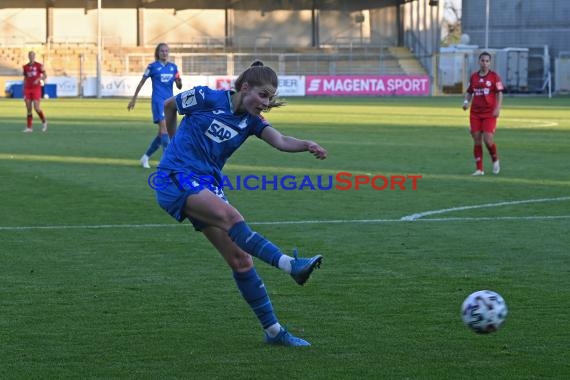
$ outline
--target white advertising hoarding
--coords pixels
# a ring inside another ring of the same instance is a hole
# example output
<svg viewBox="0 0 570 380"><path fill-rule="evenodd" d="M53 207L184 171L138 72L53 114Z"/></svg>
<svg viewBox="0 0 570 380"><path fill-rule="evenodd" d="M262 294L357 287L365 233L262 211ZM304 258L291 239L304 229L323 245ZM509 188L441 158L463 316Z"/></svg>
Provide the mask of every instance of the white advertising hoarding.
<svg viewBox="0 0 570 380"><path fill-rule="evenodd" d="M296 76L284 75L279 77L278 94L280 97L291 96L305 96L305 76ZM201 84L207 84L210 88L217 89L228 89L233 88L234 82L237 76L210 76L208 81Z"/></svg>
<svg viewBox="0 0 570 380"><path fill-rule="evenodd" d="M78 82L77 78L64 76L52 76L54 77L48 77L46 84L55 84L57 87L57 97L76 97L79 95Z"/></svg>
<svg viewBox="0 0 570 380"><path fill-rule="evenodd" d="M142 77L140 76L103 76L101 79L101 97L132 97ZM200 76L182 75L182 90L178 90L173 84L174 94L191 88L197 85L208 83L208 77L204 76ZM88 97L92 97L97 96L97 77L89 77L85 79L83 86L83 96ZM147 80L139 92L138 98L150 98L152 93L152 88L151 79Z"/></svg>

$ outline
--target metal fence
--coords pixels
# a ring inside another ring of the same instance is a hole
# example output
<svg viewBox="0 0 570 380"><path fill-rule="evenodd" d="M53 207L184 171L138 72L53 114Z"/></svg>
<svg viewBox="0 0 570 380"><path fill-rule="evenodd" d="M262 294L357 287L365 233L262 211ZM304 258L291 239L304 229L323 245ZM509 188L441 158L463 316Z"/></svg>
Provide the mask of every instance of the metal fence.
<svg viewBox="0 0 570 380"><path fill-rule="evenodd" d="M371 51L352 47L348 49L328 50L291 53L280 53L264 51L238 52L176 52L171 49L170 60L176 63L184 74L203 75L233 75L240 72L256 59L261 59L267 65L272 67L279 75L356 75L360 74L377 75L402 74L425 74L425 71L414 56L399 56L388 48ZM20 72L21 65L27 63L27 50L36 50L38 61L42 62L50 75L80 76L81 77L95 75L97 71L97 49L95 45L79 43L45 47L0 48L0 75L13 75ZM154 59L153 53L148 49L143 52L123 52L119 49L107 48L102 50L101 71L104 75L140 75Z"/></svg>
<svg viewBox="0 0 570 380"><path fill-rule="evenodd" d="M336 53L254 53L171 53L171 58L180 68L184 74L211 75L232 75L237 74L250 65L252 61L259 59L272 68L280 75L344 75L367 74L400 74L404 73L400 60L396 57L388 53L372 54ZM125 55L123 69L124 74L141 73L149 62L154 59L152 55L134 53Z"/></svg>

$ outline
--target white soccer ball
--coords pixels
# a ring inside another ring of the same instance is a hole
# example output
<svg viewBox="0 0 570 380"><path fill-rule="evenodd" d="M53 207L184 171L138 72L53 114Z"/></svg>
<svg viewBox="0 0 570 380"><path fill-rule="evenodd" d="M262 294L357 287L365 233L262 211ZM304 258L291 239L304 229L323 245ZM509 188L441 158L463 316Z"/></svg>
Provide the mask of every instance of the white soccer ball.
<svg viewBox="0 0 570 380"><path fill-rule="evenodd" d="M481 334L487 334L498 330L504 324L508 311L507 306L501 295L493 291L487 290L481 290L473 293L468 296L463 303L461 309L461 316L464 323L475 332Z"/></svg>

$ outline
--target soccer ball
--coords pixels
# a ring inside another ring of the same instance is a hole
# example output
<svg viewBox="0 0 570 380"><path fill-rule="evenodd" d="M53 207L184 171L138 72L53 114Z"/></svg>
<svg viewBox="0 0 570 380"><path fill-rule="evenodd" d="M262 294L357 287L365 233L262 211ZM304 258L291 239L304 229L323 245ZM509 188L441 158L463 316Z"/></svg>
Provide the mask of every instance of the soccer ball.
<svg viewBox="0 0 570 380"><path fill-rule="evenodd" d="M461 309L461 316L464 323L475 332L481 334L487 334L498 330L505 321L508 311L506 304L501 295L493 291L487 290L481 290L473 293L468 296L463 303Z"/></svg>

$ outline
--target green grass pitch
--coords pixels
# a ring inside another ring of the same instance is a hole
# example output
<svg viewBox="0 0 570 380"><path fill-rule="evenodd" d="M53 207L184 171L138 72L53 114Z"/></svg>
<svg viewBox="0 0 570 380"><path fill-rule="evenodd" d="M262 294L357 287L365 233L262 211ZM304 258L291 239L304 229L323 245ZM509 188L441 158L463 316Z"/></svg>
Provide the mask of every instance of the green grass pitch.
<svg viewBox="0 0 570 380"><path fill-rule="evenodd" d="M41 133L36 115L34 134L24 134L25 108L22 99L0 99L0 379L81 379L85 378L196 379L570 379L570 98L505 97L496 138L502 165L500 176L491 175L489 155L485 150L486 177L473 177L472 144L460 97L408 98L290 98L286 107L269 112L266 117L283 133L320 142L329 152L329 159L320 162L308 154L282 154L253 137L228 161L226 175L330 176L342 171L360 175L421 175L416 189L375 190L367 185L358 190L227 191L229 199L256 229L288 252L297 247L302 254L323 253L325 262L304 287L300 287L287 275L258 261L257 268L265 282L280 321L294 333L313 343L308 349L270 347L263 343L262 329L237 290L228 267L201 234L195 233L188 224L179 225L159 208L146 181L152 170L142 169L137 162L155 133L148 100L140 100L134 112L127 112L127 99L50 99L41 103L49 121L49 132ZM500 292L509 307L507 322L499 332L487 336L476 335L461 323L459 308L466 295L481 288ZM160 151L150 161L156 167ZM401 220L416 213L416 220Z"/></svg>

